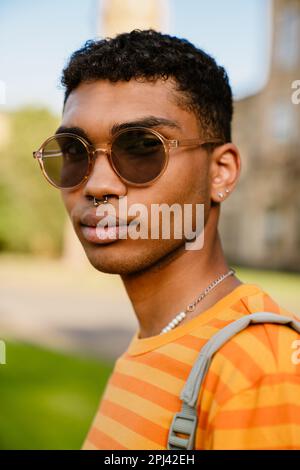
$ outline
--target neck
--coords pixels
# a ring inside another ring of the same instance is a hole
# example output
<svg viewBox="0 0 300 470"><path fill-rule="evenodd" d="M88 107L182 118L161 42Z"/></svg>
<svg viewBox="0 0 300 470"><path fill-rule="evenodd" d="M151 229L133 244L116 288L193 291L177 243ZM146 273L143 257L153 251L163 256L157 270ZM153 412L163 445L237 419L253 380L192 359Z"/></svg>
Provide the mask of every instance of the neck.
<svg viewBox="0 0 300 470"><path fill-rule="evenodd" d="M205 227L205 240L204 247L200 250L187 250L182 246L166 258L160 261L159 265L155 265L146 270L121 277L135 312L139 325L139 338L145 338L159 334L164 327L174 318L176 314L185 309L188 304L192 303L211 282L230 269L225 259L217 229L213 237L209 236L210 226ZM196 309L187 315L180 325L209 308L242 283L235 276L231 275L214 288L205 298L198 303Z"/></svg>

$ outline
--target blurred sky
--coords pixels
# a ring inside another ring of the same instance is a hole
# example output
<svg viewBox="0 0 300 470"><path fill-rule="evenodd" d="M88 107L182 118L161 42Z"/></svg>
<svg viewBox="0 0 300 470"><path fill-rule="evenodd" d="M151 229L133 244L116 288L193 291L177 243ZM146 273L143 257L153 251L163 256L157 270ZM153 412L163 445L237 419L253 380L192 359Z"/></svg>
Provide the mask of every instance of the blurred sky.
<svg viewBox="0 0 300 470"><path fill-rule="evenodd" d="M0 110L15 108L25 104L45 104L58 114L62 108L63 91L59 82L62 69L70 54L88 39L96 37L97 17L100 0L0 0L0 79L6 83L6 104L1 106ZM184 37L214 56L218 63L225 67L229 75L235 99L254 93L263 86L267 78L269 64L271 0L170 0L170 33L180 37Z"/></svg>

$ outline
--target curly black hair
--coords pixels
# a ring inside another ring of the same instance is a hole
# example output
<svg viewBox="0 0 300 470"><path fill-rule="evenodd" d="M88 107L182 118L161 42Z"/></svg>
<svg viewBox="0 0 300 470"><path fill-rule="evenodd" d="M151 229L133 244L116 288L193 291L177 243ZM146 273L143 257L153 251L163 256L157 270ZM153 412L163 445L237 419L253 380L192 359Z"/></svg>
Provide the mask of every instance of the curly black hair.
<svg viewBox="0 0 300 470"><path fill-rule="evenodd" d="M187 109L194 112L199 122L201 131L208 137L221 137L224 141L231 142L231 125L233 110L232 94L227 74L224 68L218 65L212 57L192 44L188 40L160 33L152 29L144 30L135 29L130 32L120 34L113 38L109 38L86 41L83 47L73 53L62 73L61 83L65 88L64 106L69 95L80 83L104 79L108 79L112 82L140 79L150 81L160 79L165 80L173 78L178 97L178 104Z"/></svg>

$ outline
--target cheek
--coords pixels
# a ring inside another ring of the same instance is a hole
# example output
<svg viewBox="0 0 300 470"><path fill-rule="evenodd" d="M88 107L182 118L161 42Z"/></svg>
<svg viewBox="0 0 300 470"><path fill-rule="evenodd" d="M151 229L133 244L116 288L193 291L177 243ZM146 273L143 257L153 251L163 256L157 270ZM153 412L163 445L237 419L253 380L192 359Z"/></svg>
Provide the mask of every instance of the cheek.
<svg viewBox="0 0 300 470"><path fill-rule="evenodd" d="M80 196L80 195L79 191L71 191L73 192L67 191L63 191L62 189L61 193L61 197L64 205L68 213L70 214Z"/></svg>
<svg viewBox="0 0 300 470"><path fill-rule="evenodd" d="M208 193L208 167L207 162L199 152L190 152L186 153L182 152L178 152L178 154L170 156L168 167L158 184L157 191L170 201L175 201L182 202L187 201L191 202L200 200L205 201Z"/></svg>

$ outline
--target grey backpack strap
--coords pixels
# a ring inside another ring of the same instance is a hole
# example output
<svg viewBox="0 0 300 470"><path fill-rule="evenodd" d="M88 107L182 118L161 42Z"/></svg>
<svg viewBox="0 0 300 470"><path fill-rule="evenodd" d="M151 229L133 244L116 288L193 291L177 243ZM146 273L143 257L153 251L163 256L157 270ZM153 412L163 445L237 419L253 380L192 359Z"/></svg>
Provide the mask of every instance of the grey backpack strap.
<svg viewBox="0 0 300 470"><path fill-rule="evenodd" d="M176 413L173 418L169 432L167 445L167 449L175 450L194 449L194 444L198 418L197 415L196 406L200 388L203 382L214 354L226 342L236 334L244 329L251 323L277 323L289 326L300 333L300 322L290 317L268 312L258 312L252 314L246 315L230 323L212 336L205 344L198 355L186 382L180 394L180 399L183 401L181 411ZM186 434L186 438L177 436L175 433Z"/></svg>

